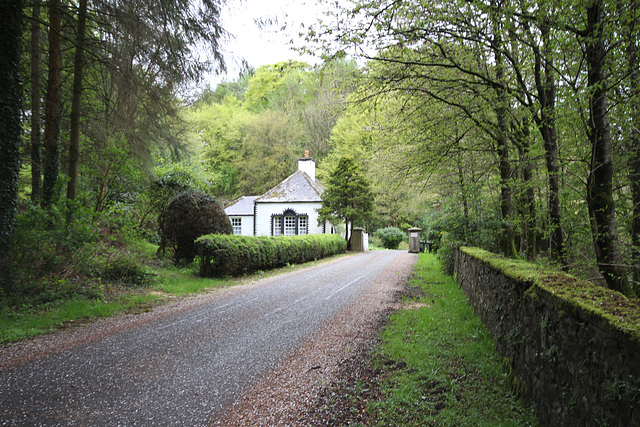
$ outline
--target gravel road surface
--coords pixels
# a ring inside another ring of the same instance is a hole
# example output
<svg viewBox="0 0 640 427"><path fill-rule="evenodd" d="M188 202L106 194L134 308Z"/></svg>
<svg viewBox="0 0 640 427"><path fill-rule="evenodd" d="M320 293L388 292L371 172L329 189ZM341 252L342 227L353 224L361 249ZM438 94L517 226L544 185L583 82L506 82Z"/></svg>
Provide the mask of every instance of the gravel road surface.
<svg viewBox="0 0 640 427"><path fill-rule="evenodd" d="M350 342L364 335L368 317L388 307L392 300L390 294L405 282L417 256L395 251L376 251L352 256L162 307L150 313L125 316L92 326L65 331L0 350L0 425L76 425L81 426L132 425L273 425L286 422L313 394L315 384L330 379L333 368L348 353Z"/></svg>

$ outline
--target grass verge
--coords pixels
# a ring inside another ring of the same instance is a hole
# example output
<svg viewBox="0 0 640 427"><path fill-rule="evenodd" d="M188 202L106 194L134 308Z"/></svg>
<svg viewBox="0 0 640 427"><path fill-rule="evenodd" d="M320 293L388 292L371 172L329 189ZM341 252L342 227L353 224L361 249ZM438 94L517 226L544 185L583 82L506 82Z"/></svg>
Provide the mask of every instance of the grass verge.
<svg viewBox="0 0 640 427"><path fill-rule="evenodd" d="M433 254L421 254L414 275L403 295L404 309L394 312L382 333L380 345L371 357L359 356L361 360L348 361L341 369L338 381L330 387L310 414L316 421L333 425L418 426L539 426L536 411L519 401L511 391L507 373L483 324L473 311L465 295L453 278L442 273L438 259Z"/></svg>

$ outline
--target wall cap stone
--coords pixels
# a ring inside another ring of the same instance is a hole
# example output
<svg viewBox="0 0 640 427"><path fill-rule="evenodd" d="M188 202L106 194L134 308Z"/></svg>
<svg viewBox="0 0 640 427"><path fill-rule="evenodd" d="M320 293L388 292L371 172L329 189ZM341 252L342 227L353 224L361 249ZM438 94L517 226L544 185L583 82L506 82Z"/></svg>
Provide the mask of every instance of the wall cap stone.
<svg viewBox="0 0 640 427"><path fill-rule="evenodd" d="M630 299L617 291L595 285L566 273L546 268L526 261L511 259L478 248L461 246L459 250L464 253L479 260L484 264L512 279L524 287L525 295L532 298L543 298L571 312L583 320L622 339L632 342L640 352L640 299Z"/></svg>

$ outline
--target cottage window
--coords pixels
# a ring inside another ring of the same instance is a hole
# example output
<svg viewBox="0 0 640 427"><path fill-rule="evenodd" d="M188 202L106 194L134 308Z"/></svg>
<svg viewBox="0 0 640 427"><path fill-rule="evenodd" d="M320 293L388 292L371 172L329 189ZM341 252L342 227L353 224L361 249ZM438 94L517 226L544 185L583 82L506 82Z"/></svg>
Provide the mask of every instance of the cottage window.
<svg viewBox="0 0 640 427"><path fill-rule="evenodd" d="M285 236L289 236L296 235L296 217L294 216L285 216L284 219L284 234Z"/></svg>
<svg viewBox="0 0 640 427"><path fill-rule="evenodd" d="M282 233L282 216L274 216L273 219L273 236L280 236Z"/></svg>
<svg viewBox="0 0 640 427"><path fill-rule="evenodd" d="M307 216L302 216L298 217L298 234L308 234L307 223Z"/></svg>
<svg viewBox="0 0 640 427"><path fill-rule="evenodd" d="M309 223L308 216L305 214L296 214L293 210L289 209L281 214L272 216L272 236L282 236L305 235L309 233L308 227Z"/></svg>
<svg viewBox="0 0 640 427"><path fill-rule="evenodd" d="M235 235L241 235L242 233L242 219L240 218L231 218L231 222L234 236Z"/></svg>

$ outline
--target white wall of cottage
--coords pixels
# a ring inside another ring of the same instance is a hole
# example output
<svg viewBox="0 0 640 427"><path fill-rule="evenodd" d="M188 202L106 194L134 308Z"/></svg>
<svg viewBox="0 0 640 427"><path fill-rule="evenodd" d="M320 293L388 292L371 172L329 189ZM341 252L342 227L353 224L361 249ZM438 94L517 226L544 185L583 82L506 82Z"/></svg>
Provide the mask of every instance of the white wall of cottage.
<svg viewBox="0 0 640 427"><path fill-rule="evenodd" d="M254 216L234 215L229 215L229 219L233 224L233 218L241 218L241 235L246 236L253 236L254 230Z"/></svg>
<svg viewBox="0 0 640 427"><path fill-rule="evenodd" d="M306 215L308 218L308 234L323 234L323 229L322 225L318 225L318 210L321 206L320 202L291 202L287 203L256 203L256 236L271 236L272 215L282 215L286 210L290 209L299 215Z"/></svg>

